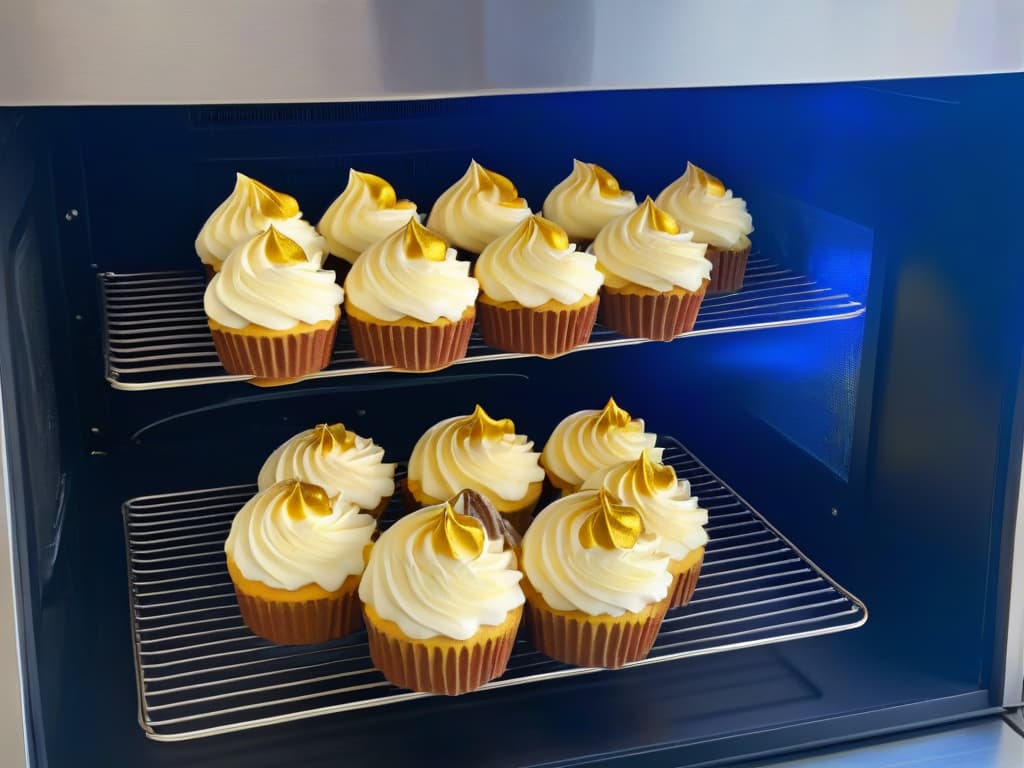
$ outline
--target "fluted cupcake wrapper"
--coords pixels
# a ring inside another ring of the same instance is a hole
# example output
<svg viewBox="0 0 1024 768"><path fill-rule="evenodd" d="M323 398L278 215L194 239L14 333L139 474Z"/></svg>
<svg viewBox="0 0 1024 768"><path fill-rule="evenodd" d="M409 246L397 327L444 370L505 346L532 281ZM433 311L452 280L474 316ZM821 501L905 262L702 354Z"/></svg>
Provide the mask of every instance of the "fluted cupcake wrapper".
<svg viewBox="0 0 1024 768"><path fill-rule="evenodd" d="M464 357L467 350L475 316L465 317L456 322L439 325L420 325L414 326L373 322L360 319L350 314L348 320L354 347L359 356L375 365L387 365L402 370L423 372L441 369Z"/></svg>
<svg viewBox="0 0 1024 768"><path fill-rule="evenodd" d="M705 256L712 264L710 283L707 290L708 294L714 294L738 291L742 288L746 267L751 250L750 245L740 251L724 250L716 246L709 245L706 252Z"/></svg>
<svg viewBox="0 0 1024 768"><path fill-rule="evenodd" d="M579 611L554 611L529 584L524 584L527 600L527 619L533 645L541 652L554 659L577 666L615 668L646 658L655 640L669 605L668 596L639 613L627 613L619 617L604 615L592 616Z"/></svg>
<svg viewBox="0 0 1024 768"><path fill-rule="evenodd" d="M496 627L482 627L475 636L465 641L455 641L444 638L431 638L420 640L398 635L397 626L390 622L381 621L367 605L365 616L370 654L375 665L391 683L415 691L447 695L457 695L474 690L504 674L515 640L522 613L522 607L511 611L503 623ZM391 624L391 631L385 628Z"/></svg>
<svg viewBox="0 0 1024 768"><path fill-rule="evenodd" d="M487 344L499 350L552 357L564 354L588 341L596 318L599 301L595 300L583 306L558 310L537 310L524 307L512 309L481 302L477 304L482 336Z"/></svg>
<svg viewBox="0 0 1024 768"><path fill-rule="evenodd" d="M696 564L676 575L671 590L668 608L672 609L684 606L692 599L701 571L703 555Z"/></svg>
<svg viewBox="0 0 1024 768"><path fill-rule="evenodd" d="M350 577L351 585L348 580L339 593L330 597L302 602L288 601L274 601L247 595L237 588L235 592L243 620L253 633L275 643L285 645L296 645L320 643L342 638L361 629L361 605L357 592L359 577Z"/></svg>
<svg viewBox="0 0 1024 768"><path fill-rule="evenodd" d="M600 320L603 325L625 336L663 341L668 341L693 329L708 284L706 280L696 292L672 292L660 294L639 294L602 290Z"/></svg>
<svg viewBox="0 0 1024 768"><path fill-rule="evenodd" d="M337 330L337 320L328 327L302 326L293 333L267 335L263 336L250 333L236 333L225 327L211 327L211 333L221 363L229 374L254 376L252 383L266 385L286 382L320 371L326 367L330 361Z"/></svg>

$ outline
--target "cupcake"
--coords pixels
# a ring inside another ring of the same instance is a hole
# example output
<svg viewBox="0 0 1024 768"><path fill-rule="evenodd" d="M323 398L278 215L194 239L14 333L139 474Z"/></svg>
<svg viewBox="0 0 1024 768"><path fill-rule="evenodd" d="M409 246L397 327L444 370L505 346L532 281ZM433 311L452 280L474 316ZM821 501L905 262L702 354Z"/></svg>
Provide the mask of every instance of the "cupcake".
<svg viewBox="0 0 1024 768"><path fill-rule="evenodd" d="M310 644L341 638L360 629L359 586L376 521L342 496L329 497L322 488L295 480L278 483L252 497L234 517L224 550L243 621L255 634L278 644Z"/></svg>
<svg viewBox="0 0 1024 768"><path fill-rule="evenodd" d="M516 188L508 178L484 168L473 160L462 178L444 192L433 206L426 225L441 235L466 258L473 259L491 242L510 231L531 213L526 200L518 196Z"/></svg>
<svg viewBox="0 0 1024 768"><path fill-rule="evenodd" d="M394 473L396 464L383 462L384 450L369 439L347 430L343 424L321 424L294 436L279 446L266 460L258 475L258 485L261 492L277 482L295 478L322 487L331 498L341 493L347 501L355 503L361 510L376 518L383 512L394 493Z"/></svg>
<svg viewBox="0 0 1024 768"><path fill-rule="evenodd" d="M675 470L654 460L649 449L644 449L639 459L619 464L606 471L597 472L583 484L583 489L603 489L619 502L639 510L646 530L659 536L662 551L670 557L669 569L674 578L669 607L674 608L684 605L691 599L699 577L708 536L704 528L708 520L707 510L698 507L698 497L691 496L689 481L677 479Z"/></svg>
<svg viewBox="0 0 1024 768"><path fill-rule="evenodd" d="M603 490L578 492L557 500L540 512L522 540L522 558L528 622L534 647L545 655L570 665L617 668L647 657L668 607L669 589L672 583L668 556L660 550L658 536L645 530L641 515L635 508L620 504Z"/></svg>
<svg viewBox="0 0 1024 768"><path fill-rule="evenodd" d="M543 206L543 215L562 227L579 250L586 249L604 226L614 219L635 209L637 205L633 192L621 190L618 181L607 170L595 164L573 159L573 172L553 188L545 200Z"/></svg>
<svg viewBox="0 0 1024 768"><path fill-rule="evenodd" d="M749 235L753 230L752 220L744 200L734 196L732 190L727 190L722 182L691 163L687 163L687 168L683 175L667 187L657 196L656 203L674 217L682 231L692 231L694 241L708 244L706 257L713 265L708 293L734 292L742 288L745 270L751 247Z"/></svg>
<svg viewBox="0 0 1024 768"><path fill-rule="evenodd" d="M486 495L505 519L521 532L526 529L543 487L544 471L538 463L539 454L532 450L534 444L523 435L517 435L511 419L492 420L478 404L471 415L444 419L426 431L417 442L410 457L406 485L406 504L410 509L437 504L463 489L471 489Z"/></svg>
<svg viewBox="0 0 1024 768"><path fill-rule="evenodd" d="M320 269L316 261L310 261L302 247L272 226L234 249L207 287L204 298L204 307L218 355L228 374L252 376L251 383L268 386L286 383L323 369L330 361L344 292L334 283L334 273Z"/></svg>
<svg viewBox="0 0 1024 768"><path fill-rule="evenodd" d="M524 599L519 583L522 578L513 549L519 541L482 496L465 490L450 502L424 508L397 521L376 541L359 589L367 631L371 659L389 681L399 686L421 692L456 695L476 689L504 673L522 615Z"/></svg>
<svg viewBox="0 0 1024 768"><path fill-rule="evenodd" d="M406 226L374 244L357 259L345 281L346 310L356 353L371 363L411 371L429 371L443 368L465 356L474 321L478 282L469 275L469 264L456 260L454 251L444 241L412 218Z"/></svg>
<svg viewBox="0 0 1024 768"><path fill-rule="evenodd" d="M414 202L397 199L395 191L387 181L375 175L350 169L347 187L330 206L319 221L318 228L325 239L330 256L324 265L335 271L339 282L343 282L352 264L361 253L374 243L406 225L410 219L416 217L417 208Z"/></svg>
<svg viewBox="0 0 1024 768"><path fill-rule="evenodd" d="M654 447L658 436L644 431L644 420L633 418L611 398L602 410L581 410L566 417L556 426L544 447L540 460L552 485L563 495L577 491L583 482L598 472L606 470L625 461L636 460L645 449L650 449L650 457L655 461L660 461L664 449Z"/></svg>
<svg viewBox="0 0 1024 768"><path fill-rule="evenodd" d="M194 246L207 271L208 278L218 271L230 253L237 247L273 225L278 231L301 245L309 260L321 266L325 253L325 242L312 225L304 220L297 201L291 196L271 189L265 185L240 173L236 173L236 182L233 192L210 215L199 232Z"/></svg>
<svg viewBox="0 0 1024 768"><path fill-rule="evenodd" d="M602 324L625 336L665 341L692 330L710 278L711 264L704 256L707 245L692 241L692 233L681 233L674 219L654 204L649 196L639 208L614 220L601 230L591 247L598 260L598 267L605 274L600 317Z"/></svg>
<svg viewBox="0 0 1024 768"><path fill-rule="evenodd" d="M594 256L576 250L561 227L536 214L526 219L511 232L490 243L482 252L475 266L474 273L480 284L481 293L478 302L481 332L485 341L499 350L552 357L563 354L588 341L597 314L599 289L603 281Z"/></svg>

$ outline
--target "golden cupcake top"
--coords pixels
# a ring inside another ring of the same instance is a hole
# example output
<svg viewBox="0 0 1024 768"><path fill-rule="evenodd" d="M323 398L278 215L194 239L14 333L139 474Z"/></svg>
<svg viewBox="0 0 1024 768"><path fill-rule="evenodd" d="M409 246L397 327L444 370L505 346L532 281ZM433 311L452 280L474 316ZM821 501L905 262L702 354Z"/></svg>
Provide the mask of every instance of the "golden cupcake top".
<svg viewBox="0 0 1024 768"><path fill-rule="evenodd" d="M300 207L296 199L290 195L272 189L261 182L243 175L239 174L241 185L247 188L253 202L253 206L256 212L270 219L288 219L301 214Z"/></svg>
<svg viewBox="0 0 1024 768"><path fill-rule="evenodd" d="M597 497L597 505L584 520L579 530L580 544L586 549L597 547L607 550L628 550L633 548L644 530L643 523L640 514L635 508L618 503L607 491L599 490Z"/></svg>
<svg viewBox="0 0 1024 768"><path fill-rule="evenodd" d="M450 504L446 502L442 506L442 511L431 533L434 549L445 555L461 562L474 559L480 556L484 549L486 541L484 529L480 521L473 517L455 512Z"/></svg>
<svg viewBox="0 0 1024 768"><path fill-rule="evenodd" d="M564 228L570 239L578 243L590 243L602 228L617 217L636 208L636 201L632 192L622 190L618 181L608 170L596 164L574 160L572 173L551 190L544 202L544 215Z"/></svg>
<svg viewBox="0 0 1024 768"><path fill-rule="evenodd" d="M269 263L277 265L294 265L307 263L308 259L304 249L294 240L284 235L272 225L263 233L256 236L255 247L262 248Z"/></svg>
<svg viewBox="0 0 1024 768"><path fill-rule="evenodd" d="M748 236L753 230L752 220L744 200L738 197L719 179L692 163L688 163L683 175L664 189L657 197L656 203L674 216L682 230L692 232L696 242L709 244L724 249L740 249L749 247L750 243Z"/></svg>
<svg viewBox="0 0 1024 768"><path fill-rule="evenodd" d="M403 242L406 257L410 259L425 259L429 261L440 262L445 261L448 250L448 244L439 236L420 224L414 217L409 221L404 230Z"/></svg>

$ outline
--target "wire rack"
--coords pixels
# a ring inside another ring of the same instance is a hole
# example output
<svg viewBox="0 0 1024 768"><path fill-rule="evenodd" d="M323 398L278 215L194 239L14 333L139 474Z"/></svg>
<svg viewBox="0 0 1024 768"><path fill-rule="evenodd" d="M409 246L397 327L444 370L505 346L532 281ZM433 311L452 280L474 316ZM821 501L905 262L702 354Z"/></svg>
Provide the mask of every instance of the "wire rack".
<svg viewBox="0 0 1024 768"><path fill-rule="evenodd" d="M386 705L425 696L390 685L371 664L363 631L342 641L312 646L278 647L251 634L241 620L222 551L233 515L254 492L256 486L234 486L132 499L123 508L128 554L131 616L140 703L140 724L151 739L169 741L189 739L344 711ZM690 605L668 613L650 656L635 666L843 631L862 626L868 618L865 606L818 568L750 506L673 438L664 438L664 461L690 482L709 514L709 542L699 583ZM485 686L483 690L591 673L599 670L566 666L539 654L520 636L504 677ZM385 514L384 525L402 513L397 499Z"/></svg>
<svg viewBox="0 0 1024 768"><path fill-rule="evenodd" d="M226 374L219 361L208 329L203 306L204 278L198 272L112 273L99 275L104 319L103 338L107 379L114 388L126 390L160 389L239 381L249 377ZM774 265L769 260L754 256L748 264L744 288L737 293L705 297L694 330L682 336L695 336L846 319L863 313L864 306L844 293L818 284L806 276ZM346 325L341 323L330 365L309 379L382 372L389 368L368 364L355 354ZM518 358L524 355L494 351L474 332L466 357L459 364ZM593 332L589 343L574 351L645 343L645 340L624 338L598 325Z"/></svg>

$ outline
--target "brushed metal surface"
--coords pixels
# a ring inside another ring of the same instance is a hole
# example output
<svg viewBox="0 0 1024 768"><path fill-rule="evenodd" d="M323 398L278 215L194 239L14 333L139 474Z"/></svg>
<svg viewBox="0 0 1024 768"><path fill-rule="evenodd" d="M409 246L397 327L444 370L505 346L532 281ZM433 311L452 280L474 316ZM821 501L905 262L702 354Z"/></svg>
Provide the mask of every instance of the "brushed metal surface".
<svg viewBox="0 0 1024 768"><path fill-rule="evenodd" d="M609 0L434 0L430 3L401 0L232 0L141 3L117 0L23 2L5 3L0 32L0 105L290 102L417 98L508 92L704 86L858 80L1017 71L1024 67L1024 6L1016 0L796 0L707 2L698 0L645 0L642 4Z"/></svg>

